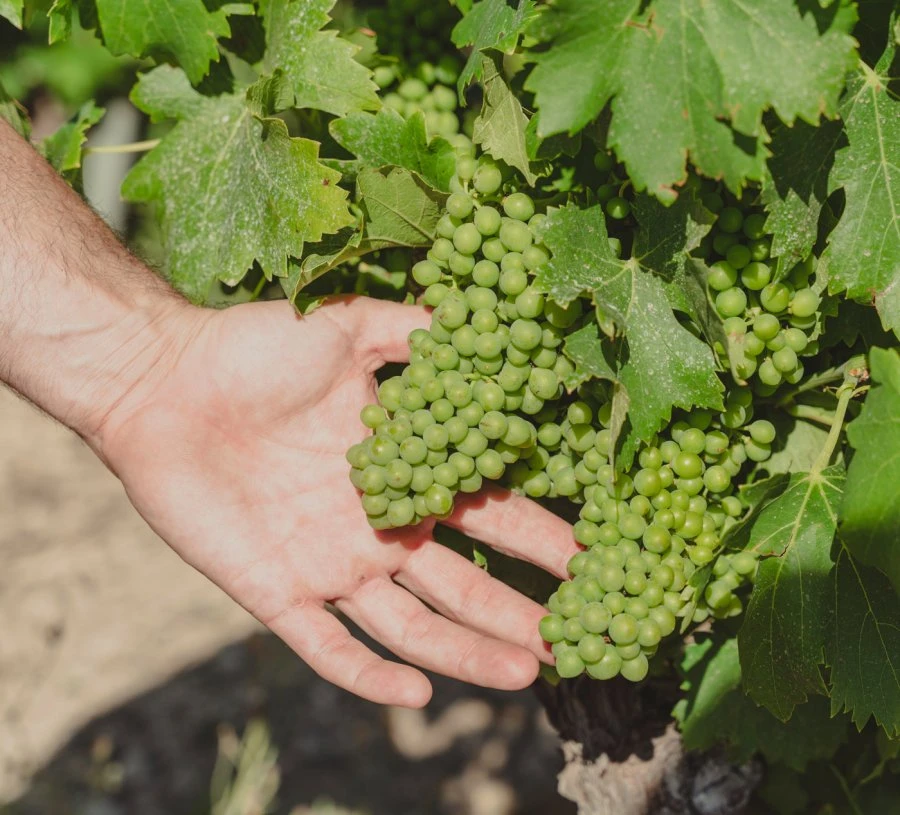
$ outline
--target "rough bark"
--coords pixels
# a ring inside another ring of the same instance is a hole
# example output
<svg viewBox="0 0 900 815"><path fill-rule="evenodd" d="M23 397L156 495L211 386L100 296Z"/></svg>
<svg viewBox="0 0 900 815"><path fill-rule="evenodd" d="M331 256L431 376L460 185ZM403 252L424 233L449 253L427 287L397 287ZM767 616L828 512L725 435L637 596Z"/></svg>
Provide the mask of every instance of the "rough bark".
<svg viewBox="0 0 900 815"><path fill-rule="evenodd" d="M742 765L731 764L722 752L686 753L670 716L677 692L676 684L652 680L638 685L621 680L598 682L584 677L552 686L542 682L537 691L563 741L563 749L566 765L559 776L559 792L578 806L579 815L741 815L762 778L762 764L756 760Z"/></svg>

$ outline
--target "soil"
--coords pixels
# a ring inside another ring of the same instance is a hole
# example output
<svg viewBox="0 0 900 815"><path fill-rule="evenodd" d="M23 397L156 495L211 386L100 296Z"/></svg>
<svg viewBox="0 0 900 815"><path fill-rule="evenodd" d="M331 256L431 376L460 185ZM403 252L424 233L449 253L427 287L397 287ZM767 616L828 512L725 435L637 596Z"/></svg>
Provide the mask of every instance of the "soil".
<svg viewBox="0 0 900 815"><path fill-rule="evenodd" d="M257 718L268 723L282 772L277 814L324 798L375 815L539 815L571 814L575 808L556 794L556 775L563 765L559 742L533 692L494 693L435 676L435 699L424 712L372 706L326 683L210 583L180 561L145 525L129 504L118 482L77 438L8 392L0 392L0 685L0 811L5 815L193 815L209 812L209 787L219 738Z"/></svg>

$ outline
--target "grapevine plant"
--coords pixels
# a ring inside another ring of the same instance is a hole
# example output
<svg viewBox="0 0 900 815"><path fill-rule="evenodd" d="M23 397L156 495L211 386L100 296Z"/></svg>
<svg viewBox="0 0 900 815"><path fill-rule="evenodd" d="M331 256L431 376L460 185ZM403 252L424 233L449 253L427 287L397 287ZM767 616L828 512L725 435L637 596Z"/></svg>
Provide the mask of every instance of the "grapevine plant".
<svg viewBox="0 0 900 815"><path fill-rule="evenodd" d="M165 274L188 298L203 304L287 296L304 315L331 293L352 291L432 306L432 325L409 335L410 364L381 372L378 400L359 417L371 435L347 452L348 473L375 530L447 517L457 496L495 480L570 519L581 550L569 563L570 579L555 586L447 531L444 539L548 607L539 629L556 659L543 681L566 688L668 685L683 747L703 751L724 744L733 763L762 755L768 766L753 800L758 812L888 812L900 799L900 212L900 105L896 83L900 24L889 3L698 0L468 0L338 4L330 0L271 0L150 5L136 0L57 0L50 8L23 0L0 0L0 15L14 25L45 25L51 44L91 32L111 54L142 59L130 98L156 128L122 186L125 199L153 208L162 227ZM76 187L86 133L104 112L90 101L39 148ZM22 109L0 88L0 113L28 132Z"/></svg>

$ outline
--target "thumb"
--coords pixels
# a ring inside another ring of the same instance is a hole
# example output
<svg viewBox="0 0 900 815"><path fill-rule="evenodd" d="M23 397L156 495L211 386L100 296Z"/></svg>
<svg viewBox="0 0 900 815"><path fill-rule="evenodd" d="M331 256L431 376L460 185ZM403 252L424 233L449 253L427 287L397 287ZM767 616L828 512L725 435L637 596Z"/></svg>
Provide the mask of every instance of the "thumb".
<svg viewBox="0 0 900 815"><path fill-rule="evenodd" d="M414 329L421 328L428 329L431 323L431 310L421 306L404 304L360 296L355 296L347 299L347 304L355 332L362 348L372 354L380 365L386 362L406 362L409 358L408 336Z"/></svg>

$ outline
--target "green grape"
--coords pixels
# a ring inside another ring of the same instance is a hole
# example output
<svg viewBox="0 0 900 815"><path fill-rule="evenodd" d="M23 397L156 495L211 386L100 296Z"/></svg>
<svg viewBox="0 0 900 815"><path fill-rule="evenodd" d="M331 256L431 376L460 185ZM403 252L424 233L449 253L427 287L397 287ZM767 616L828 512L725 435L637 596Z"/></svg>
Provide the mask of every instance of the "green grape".
<svg viewBox="0 0 900 815"><path fill-rule="evenodd" d="M503 259L507 250L499 238L490 238L482 243L481 252L485 259L499 264Z"/></svg>
<svg viewBox="0 0 900 815"><path fill-rule="evenodd" d="M493 287L497 285L500 275L500 271L498 265L492 261L483 259L476 262L471 273L473 282L479 286L486 287Z"/></svg>
<svg viewBox="0 0 900 815"><path fill-rule="evenodd" d="M585 665L578 653L577 648L572 647L559 654L556 659L556 669L561 678L573 678L578 676L585 671Z"/></svg>
<svg viewBox="0 0 900 815"><path fill-rule="evenodd" d="M798 354L803 352L808 349L809 343L807 335L800 329L792 327L783 331L783 338L786 346Z"/></svg>
<svg viewBox="0 0 900 815"><path fill-rule="evenodd" d="M760 294L760 302L764 309L773 313L779 313L787 309L791 299L791 289L783 283L779 282L769 284L763 288Z"/></svg>
<svg viewBox="0 0 900 815"><path fill-rule="evenodd" d="M532 244L522 252L522 260L526 269L530 271L534 271L548 262L550 258L549 254L546 249L540 246Z"/></svg>
<svg viewBox="0 0 900 815"><path fill-rule="evenodd" d="M770 422L766 420L757 420L748 426L748 430L753 441L763 444L769 444L774 441L776 434L775 426Z"/></svg>
<svg viewBox="0 0 900 815"><path fill-rule="evenodd" d="M499 281L499 287L501 291L508 296L515 297L522 293L528 285L528 277L524 270L512 268L501 270Z"/></svg>
<svg viewBox="0 0 900 815"><path fill-rule="evenodd" d="M563 626L566 619L559 614L551 614L542 618L539 624L539 633L544 640L550 643L555 643L563 641L564 637L563 632Z"/></svg>
<svg viewBox="0 0 900 815"><path fill-rule="evenodd" d="M454 192L448 198L445 206L448 213L453 217L461 220L467 218L471 213L473 209L473 202L470 196L462 192Z"/></svg>
<svg viewBox="0 0 900 815"><path fill-rule="evenodd" d="M761 313L754 319L753 328L754 334L763 341L768 341L777 336L780 330L780 322L777 317L769 313Z"/></svg>
<svg viewBox="0 0 900 815"><path fill-rule="evenodd" d="M743 222L743 216L739 209L729 206L720 211L716 224L717 228L723 232L728 233L736 233L741 229Z"/></svg>
<svg viewBox="0 0 900 815"><path fill-rule="evenodd" d="M638 630L637 622L634 617L629 614L623 613L617 613L612 619L609 625L608 633L613 642L619 645L627 645L637 640Z"/></svg>
<svg viewBox="0 0 900 815"><path fill-rule="evenodd" d="M771 279L771 270L769 266L764 263L758 261L754 261L747 264L742 271L741 276L741 282L748 290L757 291L764 289Z"/></svg>
<svg viewBox="0 0 900 815"><path fill-rule="evenodd" d="M606 213L612 218L616 220L621 220L627 217L630 213L631 207L628 201L622 197L616 196L606 202L605 209Z"/></svg>
<svg viewBox="0 0 900 815"><path fill-rule="evenodd" d="M790 303L790 310L793 315L800 318L805 318L813 316L818 310L820 305L820 298L812 289L804 288L796 292L793 296Z"/></svg>
<svg viewBox="0 0 900 815"><path fill-rule="evenodd" d="M709 490L714 493L720 493L726 491L729 487L731 483L731 477L724 467L715 464L707 469L703 477L704 483Z"/></svg>
<svg viewBox="0 0 900 815"><path fill-rule="evenodd" d="M758 462L766 461L771 455L771 448L769 444L760 443L750 439L744 442L744 447L746 451L748 458L753 461Z"/></svg>
<svg viewBox="0 0 900 815"><path fill-rule="evenodd" d="M500 228L502 221L502 217L500 213L496 208L487 205L483 205L474 213L473 223L481 235L488 237L496 235Z"/></svg>
<svg viewBox="0 0 900 815"><path fill-rule="evenodd" d="M750 250L742 244L737 243L728 248L726 255L726 260L733 269L740 270L747 266L751 259Z"/></svg>
<svg viewBox="0 0 900 815"><path fill-rule="evenodd" d="M472 255L480 248L482 241L482 233L479 231L474 223L465 223L457 227L452 236L453 244L457 251L467 255Z"/></svg>
<svg viewBox="0 0 900 815"><path fill-rule="evenodd" d="M724 317L733 317L743 313L747 305L747 298L745 293L741 288L733 287L720 292L716 297L715 302L718 312Z"/></svg>
<svg viewBox="0 0 900 815"><path fill-rule="evenodd" d="M505 197L502 204L505 214L511 218L518 221L528 221L535 213L534 201L527 194L517 192Z"/></svg>
<svg viewBox="0 0 900 815"><path fill-rule="evenodd" d="M605 648L604 656L596 663L591 663L586 666L587 673L592 677L596 679L605 680L611 679L618 675L623 664L622 659L614 648Z"/></svg>
<svg viewBox="0 0 900 815"><path fill-rule="evenodd" d="M510 251L520 253L533 243L533 236L528 226L520 221L509 219L504 219L499 230L499 237L504 246Z"/></svg>
<svg viewBox="0 0 900 815"><path fill-rule="evenodd" d="M492 163L484 162L479 165L474 174L473 179L473 185L476 191L484 195L491 195L498 191L502 183L502 175L500 170Z"/></svg>
<svg viewBox="0 0 900 815"><path fill-rule="evenodd" d="M785 346L772 355L772 361L774 366L780 373L785 374L790 372L796 369L798 364L798 360L796 352L789 347Z"/></svg>

